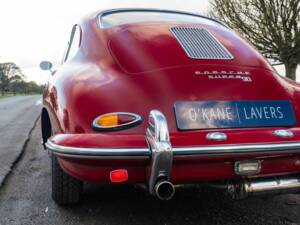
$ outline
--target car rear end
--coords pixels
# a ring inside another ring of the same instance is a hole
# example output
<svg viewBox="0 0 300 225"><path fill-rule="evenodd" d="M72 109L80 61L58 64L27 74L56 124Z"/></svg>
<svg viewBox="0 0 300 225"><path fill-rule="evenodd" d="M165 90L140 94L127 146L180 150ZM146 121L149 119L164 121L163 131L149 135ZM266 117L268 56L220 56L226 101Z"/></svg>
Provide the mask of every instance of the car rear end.
<svg viewBox="0 0 300 225"><path fill-rule="evenodd" d="M123 26L105 31L109 50L114 63L119 68L102 72L98 83L91 88L82 89L79 95L73 88L81 81L80 74L65 93L72 93L72 100L67 107L74 108L81 98L89 103L89 109L80 111L80 116L74 116L73 123L81 125L88 132L80 133L58 134L51 137L46 144L48 149L58 158L59 164L66 173L78 180L108 184L115 183L124 183L145 184L150 193L165 201L172 198L175 192L175 185L204 183L224 189L235 198L242 198L249 195L273 192L298 192L300 188L300 131L298 119L300 115L299 102L296 88L279 77L266 61L255 50L226 27L206 19L202 24L172 24L168 23L156 24L146 23ZM143 120L128 127L128 122L116 123L124 115L136 115ZM97 80L96 73L87 83ZM98 125L103 125L104 129L99 129ZM105 120L99 120L105 114ZM83 74L85 81L87 76Z"/></svg>

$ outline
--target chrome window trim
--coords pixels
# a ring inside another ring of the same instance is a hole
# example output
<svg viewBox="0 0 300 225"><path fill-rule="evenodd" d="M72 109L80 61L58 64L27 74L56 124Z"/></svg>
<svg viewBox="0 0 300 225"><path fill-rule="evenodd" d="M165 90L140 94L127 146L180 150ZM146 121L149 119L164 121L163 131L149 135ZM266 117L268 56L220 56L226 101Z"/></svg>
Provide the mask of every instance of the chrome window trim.
<svg viewBox="0 0 300 225"><path fill-rule="evenodd" d="M82 37L82 30L80 25L78 24L74 24L76 25L73 25L71 32L70 38L68 42L67 47L64 54L62 62L62 64L68 61L69 59L70 61L69 56L69 54L74 40L74 36L75 36L77 31L79 31L76 29L79 29L80 34L79 32L80 37L79 42L78 44L76 53L73 57L77 54L79 49L81 45Z"/></svg>
<svg viewBox="0 0 300 225"><path fill-rule="evenodd" d="M217 23L227 28L229 28L226 24L216 19L202 15L199 14L182 11L175 10L148 8L118 8L116 9L108 9L100 12L97 16L97 22L100 29L108 29L106 28L105 28L102 22L102 17L111 14L121 12L150 12L167 13L180 14L189 16L193 16L209 20Z"/></svg>

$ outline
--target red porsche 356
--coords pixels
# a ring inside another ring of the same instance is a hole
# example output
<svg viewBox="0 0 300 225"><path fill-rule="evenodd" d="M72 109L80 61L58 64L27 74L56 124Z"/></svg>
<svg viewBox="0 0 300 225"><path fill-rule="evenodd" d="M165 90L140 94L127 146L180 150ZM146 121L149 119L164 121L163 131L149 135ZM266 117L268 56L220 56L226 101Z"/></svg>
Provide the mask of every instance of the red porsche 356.
<svg viewBox="0 0 300 225"><path fill-rule="evenodd" d="M61 68L53 73L44 91L42 116L42 138L44 146L50 151L52 160L52 197L59 204L69 204L79 202L81 195L83 182L145 184L152 195L156 195L159 199L166 200L173 198L177 184L205 183L224 188L235 198L241 198L250 195L266 193L296 192L300 191L300 86L294 82L279 76L269 63L248 43L219 21L199 15L183 12L149 9L118 9L99 12L74 25ZM51 69L51 64L46 61L41 63L42 69Z"/></svg>

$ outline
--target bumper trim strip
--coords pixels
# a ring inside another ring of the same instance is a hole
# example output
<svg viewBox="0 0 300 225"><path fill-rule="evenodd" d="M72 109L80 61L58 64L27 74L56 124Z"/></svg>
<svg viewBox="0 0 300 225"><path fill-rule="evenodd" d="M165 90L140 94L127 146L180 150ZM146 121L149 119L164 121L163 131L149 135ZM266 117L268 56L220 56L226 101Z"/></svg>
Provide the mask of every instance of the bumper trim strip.
<svg viewBox="0 0 300 225"><path fill-rule="evenodd" d="M300 153L300 142L290 142L288 143L257 144L234 145L212 146L186 147L173 147L172 151L175 158L186 157L196 157L219 156L224 156L245 155L258 154L281 153ZM58 145L53 143L52 141L48 140L46 144L47 149L55 154L67 157L78 158L146 158L144 159L151 158L151 150L148 148L93 148L73 147Z"/></svg>
<svg viewBox="0 0 300 225"><path fill-rule="evenodd" d="M280 143L258 144L232 145L214 146L189 147L174 147L173 152L174 156L180 156L184 157L195 156L215 156L246 155L251 154L286 153L291 153L300 152L300 142L290 142L288 143Z"/></svg>
<svg viewBox="0 0 300 225"><path fill-rule="evenodd" d="M51 140L48 140L46 144L47 149L53 153L57 155L68 157L77 158L127 158L131 159L142 158L150 158L150 150L147 148L94 148L74 147L64 146L53 143Z"/></svg>

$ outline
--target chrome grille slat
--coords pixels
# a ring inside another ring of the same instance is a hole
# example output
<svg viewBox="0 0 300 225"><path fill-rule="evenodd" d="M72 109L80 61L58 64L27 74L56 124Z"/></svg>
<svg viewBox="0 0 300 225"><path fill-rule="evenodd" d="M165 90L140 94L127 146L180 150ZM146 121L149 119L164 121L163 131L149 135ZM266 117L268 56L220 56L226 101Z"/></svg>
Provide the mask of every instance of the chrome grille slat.
<svg viewBox="0 0 300 225"><path fill-rule="evenodd" d="M174 35L186 53L190 58L197 59L220 59L229 60L234 58L232 54L210 33L207 29L195 27L171 27L171 31Z"/></svg>

